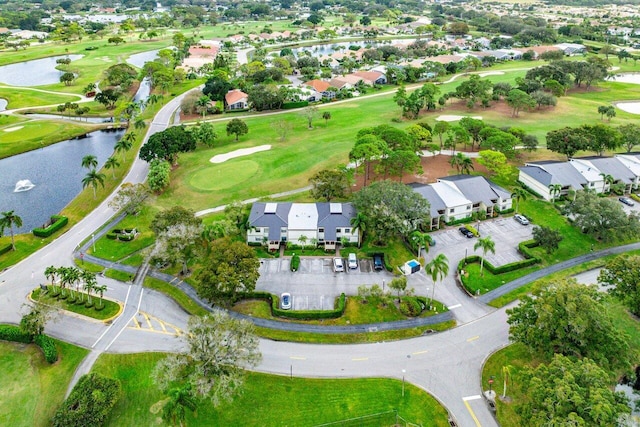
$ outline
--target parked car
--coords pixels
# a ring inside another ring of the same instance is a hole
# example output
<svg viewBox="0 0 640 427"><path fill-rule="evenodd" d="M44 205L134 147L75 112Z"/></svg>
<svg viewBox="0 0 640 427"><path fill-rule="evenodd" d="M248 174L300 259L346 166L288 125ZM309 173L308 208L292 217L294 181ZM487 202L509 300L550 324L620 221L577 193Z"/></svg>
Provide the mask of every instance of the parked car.
<svg viewBox="0 0 640 427"><path fill-rule="evenodd" d="M358 264L357 257L355 253L350 253L348 256L348 265L349 269L356 269L358 268Z"/></svg>
<svg viewBox="0 0 640 427"><path fill-rule="evenodd" d="M379 254L374 254L373 257L374 270L384 270L383 254L377 253Z"/></svg>
<svg viewBox="0 0 640 427"><path fill-rule="evenodd" d="M515 220L522 225L529 225L530 223L530 222L525 216L518 214L514 215L514 217Z"/></svg>
<svg viewBox="0 0 640 427"><path fill-rule="evenodd" d="M464 227L460 227L459 230L465 237L469 238L473 238L474 236L473 232L472 232L467 228L463 226Z"/></svg>
<svg viewBox="0 0 640 427"><path fill-rule="evenodd" d="M281 309L286 310L287 310L291 309L292 305L292 299L290 294L288 293L282 293L281 296L280 300L281 304Z"/></svg>
<svg viewBox="0 0 640 427"><path fill-rule="evenodd" d="M628 206L634 206L634 203L632 199L625 197L619 197L619 201Z"/></svg>
<svg viewBox="0 0 640 427"><path fill-rule="evenodd" d="M334 259L333 257L333 262L334 272L344 272L344 266L342 258L336 257Z"/></svg>

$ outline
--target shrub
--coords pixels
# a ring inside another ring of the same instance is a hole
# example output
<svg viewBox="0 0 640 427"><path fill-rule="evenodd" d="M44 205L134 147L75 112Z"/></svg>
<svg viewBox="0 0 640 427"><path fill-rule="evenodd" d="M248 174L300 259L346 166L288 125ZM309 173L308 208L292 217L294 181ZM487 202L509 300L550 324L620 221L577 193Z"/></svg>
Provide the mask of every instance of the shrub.
<svg viewBox="0 0 640 427"><path fill-rule="evenodd" d="M39 346L42 350L46 361L51 364L56 362L58 359L58 354L56 346L54 341L49 336L42 334L35 336L34 343Z"/></svg>
<svg viewBox="0 0 640 427"><path fill-rule="evenodd" d="M271 307L272 315L277 316L303 320L318 319L338 318L343 315L346 305L346 297L344 293L341 294L338 300L336 309L332 310L315 310L301 311L283 310L279 308L279 298L267 292L258 292L245 293L244 298L253 299L265 299L271 302Z"/></svg>
<svg viewBox="0 0 640 427"><path fill-rule="evenodd" d="M0 255L1 255L8 252L12 249L12 245L10 243L2 247L0 247Z"/></svg>
<svg viewBox="0 0 640 427"><path fill-rule="evenodd" d="M135 235L131 234L119 234L118 236L118 240L123 241L130 241L134 239L135 237Z"/></svg>
<svg viewBox="0 0 640 427"><path fill-rule="evenodd" d="M469 223L474 221L474 217L469 217L456 220L455 220L445 223L449 226L453 226L453 225Z"/></svg>
<svg viewBox="0 0 640 427"><path fill-rule="evenodd" d="M415 317L419 315L423 310L423 306L416 297L404 297L401 301L399 308L402 314L408 317Z"/></svg>
<svg viewBox="0 0 640 427"><path fill-rule="evenodd" d="M464 226L476 236L476 237L479 236L479 233L476 228L470 225L469 225Z"/></svg>
<svg viewBox="0 0 640 427"><path fill-rule="evenodd" d="M91 373L81 377L69 396L65 401L60 409L56 413L53 419L53 427L73 427L96 426L102 425L116 403L119 397L121 389L120 382L117 380L105 377L95 373Z"/></svg>
<svg viewBox="0 0 640 427"><path fill-rule="evenodd" d="M290 265L290 270L294 272L298 270L300 265L300 256L296 254L292 256L292 257Z"/></svg>
<svg viewBox="0 0 640 427"><path fill-rule="evenodd" d="M34 228L32 231L35 236L45 238L50 236L57 231L64 227L68 223L68 219L66 216L56 215L52 215L51 220L52 224L51 224L45 228Z"/></svg>
<svg viewBox="0 0 640 427"><path fill-rule="evenodd" d="M309 105L309 101L298 101L296 102L287 102L283 103L281 108L284 109L291 109L305 107Z"/></svg>
<svg viewBox="0 0 640 427"><path fill-rule="evenodd" d="M20 327L12 325L0 325L0 340L24 343L32 343L32 337L28 334L24 332Z"/></svg>
<svg viewBox="0 0 640 427"><path fill-rule="evenodd" d="M117 234L113 232L108 232L110 233L107 233L106 237L111 240L116 240L118 236Z"/></svg>

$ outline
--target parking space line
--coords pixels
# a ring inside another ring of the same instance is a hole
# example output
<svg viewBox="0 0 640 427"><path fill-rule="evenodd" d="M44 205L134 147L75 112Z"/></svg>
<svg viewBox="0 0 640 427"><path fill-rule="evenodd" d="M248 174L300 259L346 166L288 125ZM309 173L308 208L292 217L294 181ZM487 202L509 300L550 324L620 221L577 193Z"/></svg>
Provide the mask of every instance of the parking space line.
<svg viewBox="0 0 640 427"><path fill-rule="evenodd" d="M140 324L134 316L133 320L135 327L135 328L139 329L141 328Z"/></svg>
<svg viewBox="0 0 640 427"><path fill-rule="evenodd" d="M412 355L416 355L428 353L428 350L425 350L421 351L413 352Z"/></svg>
<svg viewBox="0 0 640 427"><path fill-rule="evenodd" d="M453 305L448 307L446 307L450 310L461 307L463 305L461 304L455 304L457 305Z"/></svg>
<svg viewBox="0 0 640 427"><path fill-rule="evenodd" d="M306 357L294 356L290 356L290 359L295 360L306 360Z"/></svg>
<svg viewBox="0 0 640 427"><path fill-rule="evenodd" d="M353 358L352 361L365 361L369 359L368 357L363 357L365 358Z"/></svg>
<svg viewBox="0 0 640 427"><path fill-rule="evenodd" d="M150 330L154 330L154 329L148 316L146 313L142 313L144 318L145 318L147 325Z"/></svg>
<svg viewBox="0 0 640 427"><path fill-rule="evenodd" d="M471 342L476 340L479 339L479 336L475 336L473 337L472 337L468 339L467 338L467 342Z"/></svg>

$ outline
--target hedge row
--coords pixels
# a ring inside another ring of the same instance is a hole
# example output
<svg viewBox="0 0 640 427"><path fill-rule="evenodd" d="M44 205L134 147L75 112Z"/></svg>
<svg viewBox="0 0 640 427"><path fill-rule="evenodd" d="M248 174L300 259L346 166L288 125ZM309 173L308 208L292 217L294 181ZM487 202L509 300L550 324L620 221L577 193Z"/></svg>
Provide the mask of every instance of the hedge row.
<svg viewBox="0 0 640 427"><path fill-rule="evenodd" d="M53 419L53 427L73 427L96 426L102 425L115 405L121 393L121 389L120 382L115 379L105 377L95 373L91 373L81 377L69 396L65 401L60 409L56 413Z"/></svg>
<svg viewBox="0 0 640 427"><path fill-rule="evenodd" d="M24 343L32 343L32 337L24 332L22 330L20 327L12 325L0 325L0 340Z"/></svg>
<svg viewBox="0 0 640 427"><path fill-rule="evenodd" d="M294 272L298 270L300 265L300 256L296 254L292 256L290 264L290 270Z"/></svg>
<svg viewBox="0 0 640 427"><path fill-rule="evenodd" d="M12 249L12 245L13 244L9 243L8 244L2 247L0 247L0 255L4 255L3 254L8 252Z"/></svg>
<svg viewBox="0 0 640 427"><path fill-rule="evenodd" d="M283 103L281 108L284 109L291 109L305 107L309 105L309 101L299 101L297 102L289 102Z"/></svg>
<svg viewBox="0 0 640 427"><path fill-rule="evenodd" d="M281 310L279 304L279 297L273 295L267 292L253 292L245 294L245 298L264 299L270 301L272 315L280 317L302 320L327 319L332 318L338 318L342 316L346 307L346 297L344 293L341 294L338 300L337 308L333 310L311 310L303 311Z"/></svg>
<svg viewBox="0 0 640 427"><path fill-rule="evenodd" d="M483 266L491 273L496 275L513 271L533 265L540 262L539 258L533 257L527 259L503 265L499 267L493 266L489 261L485 260ZM458 266L458 271L462 270L466 264L474 263L480 263L481 257L477 255L471 255L466 258L466 263L464 257L460 262Z"/></svg>
<svg viewBox="0 0 640 427"><path fill-rule="evenodd" d="M452 221L448 222L445 223L449 226L450 226L469 223L474 221L474 218L470 216L471 217L468 217Z"/></svg>
<svg viewBox="0 0 640 427"><path fill-rule="evenodd" d="M528 250L538 246L539 246L539 242L536 242L538 241L531 239L533 240L524 241L519 243L518 248L519 253L520 253L527 259L536 259L540 263L540 259L538 258L532 253Z"/></svg>
<svg viewBox="0 0 640 427"><path fill-rule="evenodd" d="M68 222L68 218L66 216L56 215L51 216L52 224L45 228L34 228L32 231L35 236L40 237L48 237L65 226Z"/></svg>
<svg viewBox="0 0 640 427"><path fill-rule="evenodd" d="M42 350L46 361L51 364L56 362L58 359L58 354L56 346L54 341L47 335L42 334L35 336L34 343L39 346Z"/></svg>
<svg viewBox="0 0 640 427"><path fill-rule="evenodd" d="M30 335L24 332L20 327L12 325L0 325L0 340L23 343L29 344L33 342L42 349L45 359L49 363L55 363L58 359L58 352L54 341L46 335L42 334L35 337L35 339Z"/></svg>

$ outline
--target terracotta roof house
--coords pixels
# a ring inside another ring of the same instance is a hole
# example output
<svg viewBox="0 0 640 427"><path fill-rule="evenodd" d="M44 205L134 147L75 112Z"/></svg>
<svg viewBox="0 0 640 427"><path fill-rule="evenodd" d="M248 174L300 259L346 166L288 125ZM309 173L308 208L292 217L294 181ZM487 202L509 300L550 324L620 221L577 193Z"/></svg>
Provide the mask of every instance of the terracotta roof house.
<svg viewBox="0 0 640 427"><path fill-rule="evenodd" d="M319 100L322 98L333 99L335 96L335 92L327 90L331 87L331 83L321 80L316 79L303 83L303 85L312 89L318 95L314 96L315 100Z"/></svg>
<svg viewBox="0 0 640 427"><path fill-rule="evenodd" d="M248 108L248 94L245 93L238 89L233 89L228 92L225 96L226 109L231 110L245 109Z"/></svg>
<svg viewBox="0 0 640 427"><path fill-rule="evenodd" d="M352 73L352 75L363 78L367 84L386 84L387 80L386 76L381 72L377 71L359 71Z"/></svg>

